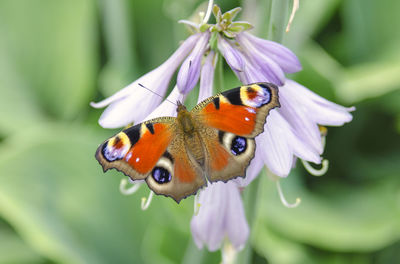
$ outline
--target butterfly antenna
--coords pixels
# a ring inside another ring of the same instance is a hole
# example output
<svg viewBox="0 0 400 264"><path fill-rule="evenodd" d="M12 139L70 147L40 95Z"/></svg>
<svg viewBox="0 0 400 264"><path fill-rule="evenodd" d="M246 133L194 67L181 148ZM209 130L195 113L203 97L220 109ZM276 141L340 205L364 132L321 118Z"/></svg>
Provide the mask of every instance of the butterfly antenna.
<svg viewBox="0 0 400 264"><path fill-rule="evenodd" d="M138 85L147 90L155 94L163 99L164 99L164 97L150 89L146 87L140 83L138 83ZM177 104L169 100L167 99L169 98L165 98L165 100L177 106Z"/></svg>

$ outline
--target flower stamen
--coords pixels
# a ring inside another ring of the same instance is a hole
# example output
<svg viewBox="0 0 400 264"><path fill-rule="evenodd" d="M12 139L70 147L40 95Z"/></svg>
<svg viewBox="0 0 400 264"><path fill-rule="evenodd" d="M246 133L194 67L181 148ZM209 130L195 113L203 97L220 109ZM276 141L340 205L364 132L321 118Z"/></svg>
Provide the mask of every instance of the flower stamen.
<svg viewBox="0 0 400 264"><path fill-rule="evenodd" d="M299 8L299 0L293 0L293 5L291 13L286 29L286 33L290 31L290 27L294 18L295 14Z"/></svg>
<svg viewBox="0 0 400 264"><path fill-rule="evenodd" d="M142 211L147 210L150 205L151 202L154 195L154 192L152 191L150 191L148 198L144 197L142 197L141 206Z"/></svg>
<svg viewBox="0 0 400 264"><path fill-rule="evenodd" d="M311 175L316 176L321 176L325 174L328 170L329 166L329 161L326 159L325 158L322 162L322 166L321 169L316 169L312 167L308 161L302 160L303 165L305 168Z"/></svg>
<svg viewBox="0 0 400 264"><path fill-rule="evenodd" d="M295 203L288 203L284 196L283 192L281 188L280 181L278 180L276 181L276 185L279 195L280 199L283 205L288 208L294 208L298 206L300 204L301 200L298 196L298 199L297 197Z"/></svg>
<svg viewBox="0 0 400 264"><path fill-rule="evenodd" d="M121 179L120 186L119 188L121 193L124 195L130 195L136 192L142 184L142 182L131 182L132 186L131 187L127 187L128 183L128 180L126 178L122 178L124 179Z"/></svg>
<svg viewBox="0 0 400 264"><path fill-rule="evenodd" d="M208 21L210 17L212 10L213 4L213 0L209 0L207 9L206 14L203 19L202 24L206 24Z"/></svg>

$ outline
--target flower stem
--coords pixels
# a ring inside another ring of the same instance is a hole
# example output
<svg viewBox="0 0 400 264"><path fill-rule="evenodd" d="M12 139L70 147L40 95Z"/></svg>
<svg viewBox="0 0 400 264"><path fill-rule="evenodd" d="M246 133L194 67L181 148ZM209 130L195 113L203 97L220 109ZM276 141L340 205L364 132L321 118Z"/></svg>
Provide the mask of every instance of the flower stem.
<svg viewBox="0 0 400 264"><path fill-rule="evenodd" d="M215 87L214 90L218 93L223 91L224 90L224 86L223 67L223 59L220 53L218 51L218 57L217 64L215 70L214 87Z"/></svg>
<svg viewBox="0 0 400 264"><path fill-rule="evenodd" d="M268 39L281 43L283 39L285 32L288 19L289 7L289 1L287 0L268 0L271 1L271 12L270 16L269 21Z"/></svg>

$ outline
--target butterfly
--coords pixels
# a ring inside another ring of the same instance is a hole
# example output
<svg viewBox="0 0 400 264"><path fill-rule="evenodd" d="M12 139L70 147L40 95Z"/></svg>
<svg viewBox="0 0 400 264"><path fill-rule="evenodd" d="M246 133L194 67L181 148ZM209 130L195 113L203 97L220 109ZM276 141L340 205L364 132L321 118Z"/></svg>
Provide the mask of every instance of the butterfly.
<svg viewBox="0 0 400 264"><path fill-rule="evenodd" d="M104 172L109 169L114 168L122 172L133 180L145 180L150 189L156 193L171 197L178 203L184 198L195 193L209 182L221 181L225 182L236 177L244 177L246 169L255 154L255 137L263 131L267 116L270 110L280 106L278 98L278 87L270 83L254 83L229 90L208 98L198 104L189 112L182 103L177 103L177 117L160 117L140 123L123 130L100 145L96 152L95 157L102 166Z"/></svg>

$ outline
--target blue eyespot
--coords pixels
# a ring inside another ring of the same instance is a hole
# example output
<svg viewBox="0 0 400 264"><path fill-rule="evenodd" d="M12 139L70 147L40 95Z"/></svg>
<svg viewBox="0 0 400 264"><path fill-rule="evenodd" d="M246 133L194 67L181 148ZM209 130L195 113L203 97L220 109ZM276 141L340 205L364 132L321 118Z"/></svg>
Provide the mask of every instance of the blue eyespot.
<svg viewBox="0 0 400 264"><path fill-rule="evenodd" d="M237 137L233 138L231 145L231 152L236 156L241 154L244 153L247 147L247 140L244 138L239 136L235 136Z"/></svg>
<svg viewBox="0 0 400 264"><path fill-rule="evenodd" d="M171 181L172 177L168 170L164 168L160 167L155 167L152 171L152 176L155 181L160 184L162 184L167 183Z"/></svg>

